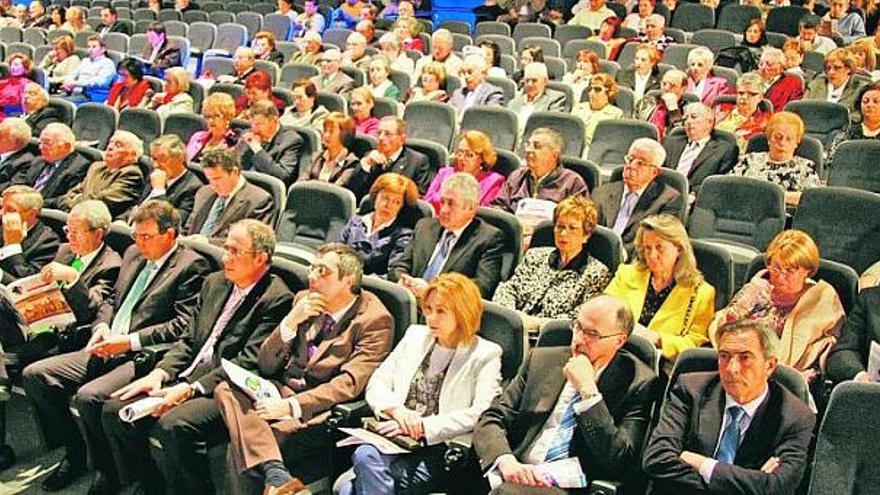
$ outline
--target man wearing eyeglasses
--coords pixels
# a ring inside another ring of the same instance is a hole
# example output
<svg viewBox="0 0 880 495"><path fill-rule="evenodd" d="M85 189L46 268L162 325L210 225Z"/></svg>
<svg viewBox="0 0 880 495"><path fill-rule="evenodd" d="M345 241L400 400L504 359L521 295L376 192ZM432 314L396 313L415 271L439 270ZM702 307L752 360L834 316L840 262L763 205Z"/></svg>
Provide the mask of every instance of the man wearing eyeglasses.
<svg viewBox="0 0 880 495"><path fill-rule="evenodd" d="M49 123L39 136L39 145L40 157L32 162L26 167L20 167L11 178L10 183L28 185L39 191L45 200L45 206L49 208L59 208L58 201L70 190L79 184L84 178L93 160L75 150L76 140L73 130L64 123Z"/></svg>
<svg viewBox="0 0 880 495"><path fill-rule="evenodd" d="M331 93L344 96L352 90L355 86L355 81L349 76L340 70L342 59L342 54L338 48L331 48L318 55L318 64L321 74L314 76L310 79L320 91Z"/></svg>
<svg viewBox="0 0 880 495"><path fill-rule="evenodd" d="M684 103L683 98L687 89L688 78L686 73L677 69L673 69L666 72L661 79L661 89L659 94L642 98L636 104L634 111L636 117L653 125L658 131L659 141L664 142L666 136L673 128L682 124Z"/></svg>
<svg viewBox="0 0 880 495"><path fill-rule="evenodd" d="M411 178L419 188L420 194L424 195L433 180L436 170L432 168L428 158L425 154L406 146L407 130L407 122L398 116L387 116L380 119L376 148L365 155L362 159L348 187L355 192L356 197L360 198L366 195L374 182L381 174L388 172L394 172Z"/></svg>
<svg viewBox="0 0 880 495"><path fill-rule="evenodd" d="M599 215L598 223L615 231L622 239L627 250L631 252L639 222L646 216L663 213L679 216L685 204L685 200L678 191L666 184L656 181L666 157L666 151L661 144L651 138L640 138L633 141L626 156L621 180L605 184L596 188L591 195L597 206Z"/></svg>
<svg viewBox="0 0 880 495"><path fill-rule="evenodd" d="M760 58L758 65L758 72L764 81L767 88L765 92L764 97L772 102L774 110L781 111L788 102L802 99L804 94L804 84L800 78L792 74L785 74L785 56L781 49L773 47L766 47Z"/></svg>
<svg viewBox="0 0 880 495"><path fill-rule="evenodd" d="M67 455L41 486L47 491L58 491L67 487L86 471L87 444L93 468L97 473L92 485L98 494L114 488L118 483L109 447L101 426L101 408L110 393L135 378L134 355L146 347L173 342L182 335L198 304L198 292L209 265L203 257L177 242L180 216L170 203L153 199L140 207L132 216L134 245L126 251L115 285L118 297L103 299L91 328L92 334L85 348L39 361L24 369L23 384L36 411L38 419L50 443L63 443ZM77 411L84 428L84 439L70 409L71 403ZM74 225L77 234L80 227Z"/></svg>
<svg viewBox="0 0 880 495"><path fill-rule="evenodd" d="M136 479L144 493L179 493L188 495L214 493L208 468L207 449L225 439L220 413L212 397L214 389L225 377L220 360L226 359L246 369L256 370L259 346L290 310L292 295L285 283L269 271L276 240L271 227L257 220L246 219L233 224L224 242L223 271L205 276L199 297L200 304L180 338L147 375L115 390L103 407L103 427L121 466ZM119 412L125 405L143 398L146 394L164 398L151 415L128 424L120 419ZM165 480L150 454L149 438L160 442L169 469Z"/></svg>
<svg viewBox="0 0 880 495"><path fill-rule="evenodd" d="M581 308L571 326L572 334L570 347L533 347L525 363L503 392L482 415L474 431L473 444L482 469L496 493L563 494L553 478L541 474L536 465L576 457L588 481L599 479L622 481L637 487L640 479L641 452L658 386L658 379L650 364L643 362L623 347L634 326L633 316L626 302L614 296L600 295L588 300Z"/></svg>

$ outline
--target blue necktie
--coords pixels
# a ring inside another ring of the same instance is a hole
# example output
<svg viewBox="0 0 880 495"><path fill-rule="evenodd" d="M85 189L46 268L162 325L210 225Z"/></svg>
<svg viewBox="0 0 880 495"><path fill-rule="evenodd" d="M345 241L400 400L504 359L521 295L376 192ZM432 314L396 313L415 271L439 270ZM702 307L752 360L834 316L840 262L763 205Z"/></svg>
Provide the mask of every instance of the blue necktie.
<svg viewBox="0 0 880 495"><path fill-rule="evenodd" d="M720 440L715 458L720 462L728 464L732 464L735 459L737 450L739 446L741 434L740 421L744 413L743 407L734 406L727 409L729 420L723 432Z"/></svg>
<svg viewBox="0 0 880 495"><path fill-rule="evenodd" d="M570 444L577 424L576 420L575 405L581 401L581 394L575 393L564 411L557 429L556 437L545 455L545 462L551 462L569 457Z"/></svg>
<svg viewBox="0 0 880 495"><path fill-rule="evenodd" d="M131 288L127 294L125 299L116 314L111 325L111 335L124 335L129 333L131 318L134 306L143 294L145 290L151 274L156 269L156 264L152 261L148 261L142 269Z"/></svg>
<svg viewBox="0 0 880 495"><path fill-rule="evenodd" d="M218 196L214 202L208 216L198 234L208 237L210 237L218 224L225 207L225 199Z"/></svg>
<svg viewBox="0 0 880 495"><path fill-rule="evenodd" d="M440 274L449 254L450 248L455 238L453 233L451 231L445 230L440 241L440 246L435 255L431 260L423 273L421 278L429 282L433 280L436 276Z"/></svg>

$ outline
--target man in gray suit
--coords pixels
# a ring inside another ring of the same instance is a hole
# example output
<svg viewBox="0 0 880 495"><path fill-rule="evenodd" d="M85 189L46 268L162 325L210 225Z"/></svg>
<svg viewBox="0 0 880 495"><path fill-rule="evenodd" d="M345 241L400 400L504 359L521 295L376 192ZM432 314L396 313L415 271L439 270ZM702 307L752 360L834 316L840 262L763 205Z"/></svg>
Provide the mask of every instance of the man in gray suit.
<svg viewBox="0 0 880 495"><path fill-rule="evenodd" d="M250 183L243 177L238 155L232 151L221 149L215 149L204 153L201 162L208 184L200 188L195 196L193 211L183 230L184 235L198 235L207 238L222 238L226 236L231 225L241 219L251 218L270 223L273 204L273 198L262 189Z"/></svg>
<svg viewBox="0 0 880 495"><path fill-rule="evenodd" d="M126 251L116 284L118 297L103 302L92 326L92 337L83 349L41 360L24 369L23 384L48 439L63 442L67 455L42 485L44 491L62 491L86 470L87 445L93 467L97 472L89 493L105 493L114 489L118 482L109 446L101 425L101 408L111 393L135 377L134 353L148 346L175 341L183 334L190 318L197 308L199 289L209 268L208 263L201 255L177 243L180 215L171 204L162 200L151 200L138 209L132 217L135 245ZM84 439L70 409L71 403L79 415L85 434Z"/></svg>
<svg viewBox="0 0 880 495"><path fill-rule="evenodd" d="M460 117L468 108L479 105L502 105L504 101L503 89L486 82L488 67L484 57L476 55L470 55L465 59L463 67L460 73L464 78L466 86L455 90L449 103L455 107Z"/></svg>
<svg viewBox="0 0 880 495"><path fill-rule="evenodd" d="M343 96L355 88L355 81L340 70L342 58L342 54L338 49L332 48L321 53L318 58L318 64L321 71L319 75L315 76L310 79L320 91L338 94Z"/></svg>
<svg viewBox="0 0 880 495"><path fill-rule="evenodd" d="M565 112L565 94L548 88L549 77L546 65L539 62L534 62L524 67L523 84L523 90L509 103L508 108L518 115L520 128L524 129L529 116L535 112Z"/></svg>
<svg viewBox="0 0 880 495"><path fill-rule="evenodd" d="M487 475L497 494L563 494L567 492L554 486L554 480L545 478L533 468L537 464L573 457L578 459L589 480L610 479L636 484L640 476L641 450L650 420L652 406L657 394L658 377L652 368L623 348L634 325L633 316L626 302L614 296L600 295L589 299L581 308L571 326L572 334L570 347L536 347L529 354L524 364L503 392L482 415L474 431L473 446L479 458L480 467Z"/></svg>
<svg viewBox="0 0 880 495"><path fill-rule="evenodd" d="M660 143L650 138L640 138L633 141L626 156L623 171L623 180L605 184L595 189L591 196L597 206L599 215L598 223L615 231L623 240L627 250L631 252L639 222L645 217L654 214L665 213L680 217L680 214L685 207L685 198L675 189L656 180L666 157L666 152Z"/></svg>

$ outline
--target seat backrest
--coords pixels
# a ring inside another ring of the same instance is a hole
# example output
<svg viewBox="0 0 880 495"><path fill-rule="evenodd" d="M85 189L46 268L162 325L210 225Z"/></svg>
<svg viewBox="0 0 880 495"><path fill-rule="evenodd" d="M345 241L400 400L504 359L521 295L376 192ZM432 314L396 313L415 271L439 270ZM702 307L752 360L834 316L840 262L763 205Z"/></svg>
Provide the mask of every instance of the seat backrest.
<svg viewBox="0 0 880 495"><path fill-rule="evenodd" d="M737 42L736 35L729 31L718 29L704 29L694 33L691 39L691 43L708 47L716 55L723 49L735 46Z"/></svg>
<svg viewBox="0 0 880 495"><path fill-rule="evenodd" d="M277 222L282 208L286 205L286 199L287 191L284 182L278 178L270 175L251 170L245 170L241 173L247 180L267 192L273 198L273 205L268 222L269 226L274 226Z"/></svg>
<svg viewBox="0 0 880 495"><path fill-rule="evenodd" d="M464 21L450 20L446 20L441 23L439 27L447 30L454 34L470 35L471 31L470 27L470 23Z"/></svg>
<svg viewBox="0 0 880 495"><path fill-rule="evenodd" d="M601 59L605 59L607 54L605 45L596 40L590 40L584 38L580 39L571 40L563 44L562 57L571 63L575 60L578 53L582 50L588 50L596 54ZM570 27L577 27L575 26L567 26Z"/></svg>
<svg viewBox="0 0 880 495"><path fill-rule="evenodd" d="M581 157L585 144L584 140L585 130L585 124L581 119L573 115L559 112L534 112L528 118L522 138L521 149L525 149L525 142L531 135L534 130L539 128L546 127L553 129L562 135L563 141L563 147L562 154L577 157Z"/></svg>
<svg viewBox="0 0 880 495"><path fill-rule="evenodd" d="M451 145L452 139L455 133L456 121L455 109L450 105L435 102L422 101L406 104L403 117L407 124L407 137L432 141L437 143L447 148Z"/></svg>
<svg viewBox="0 0 880 495"><path fill-rule="evenodd" d="M204 257L208 262L210 267L210 271L214 272L223 270L223 261L224 249L219 246L215 245L189 237L181 237L179 241L182 245L191 249Z"/></svg>
<svg viewBox="0 0 880 495"><path fill-rule="evenodd" d="M344 28L328 28L323 32L322 39L323 43L335 45L342 50L345 50L348 37L354 31Z"/></svg>
<svg viewBox="0 0 880 495"><path fill-rule="evenodd" d="M772 8L768 13L766 20L766 30L769 32L783 33L789 36L798 36L799 21L803 16L812 14L806 7L792 5Z"/></svg>
<svg viewBox="0 0 880 495"><path fill-rule="evenodd" d="M190 42L192 48L198 50L203 53L212 47L217 36L217 26L208 22L195 22L190 24L187 33L187 38Z"/></svg>
<svg viewBox="0 0 880 495"><path fill-rule="evenodd" d="M518 135L518 116L512 111L504 107L479 105L470 107L463 113L460 126L462 132L469 130L478 130L487 134L490 138L495 149L514 150Z"/></svg>
<svg viewBox="0 0 880 495"><path fill-rule="evenodd" d="M263 18L261 14L254 12L243 12L237 13L235 19L236 23L240 24L246 27L251 36L262 30L263 24Z"/></svg>
<svg viewBox="0 0 880 495"><path fill-rule="evenodd" d="M518 52L521 53L526 47L537 47L541 49L544 56L560 57L562 51L560 44L557 40L546 37L529 36L522 38L517 41Z"/></svg>
<svg viewBox="0 0 880 495"><path fill-rule="evenodd" d="M379 298L394 318L394 342L397 343L401 340L409 326L417 322L418 304L411 292L398 285L375 276L364 276L362 280L362 288L371 292Z"/></svg>
<svg viewBox="0 0 880 495"><path fill-rule="evenodd" d="M235 16L234 12L222 11L213 11L209 13L209 22L218 26L225 23L229 23L234 22Z"/></svg>
<svg viewBox="0 0 880 495"><path fill-rule="evenodd" d="M183 13L183 23L190 24L194 22L208 22L210 18L209 12L202 10L192 10Z"/></svg>
<svg viewBox="0 0 880 495"><path fill-rule="evenodd" d="M736 242L751 246L760 251L764 250L785 225L785 214L784 195L781 187L768 181L750 178L717 175L708 177L703 183L690 217L688 224L689 235L694 238L713 238Z"/></svg>
<svg viewBox="0 0 880 495"><path fill-rule="evenodd" d="M761 18L761 11L758 7L751 5L741 5L737 3L729 3L722 7L720 13L716 29L728 31L734 33L743 33L752 19Z"/></svg>
<svg viewBox="0 0 880 495"><path fill-rule="evenodd" d="M609 228L597 225L586 245L588 253L607 266L611 273L615 273L618 267L623 262L623 243L619 235ZM553 221L547 220L537 225L534 229L530 243L530 247L555 246Z"/></svg>
<svg viewBox="0 0 880 495"><path fill-rule="evenodd" d="M657 129L648 123L630 119L621 119L617 120L606 120L598 122L587 158L601 167L606 166L622 164L632 142L638 138L645 137L657 140Z"/></svg>
<svg viewBox="0 0 880 495"><path fill-rule="evenodd" d="M492 170L502 175L506 178L512 172L517 169L522 167L522 161L514 152L497 148L495 149L497 157L496 163Z"/></svg>
<svg viewBox="0 0 880 495"><path fill-rule="evenodd" d="M511 276L520 259L522 251L522 226L517 217L507 212L497 209L485 207L479 207L477 211L477 217L502 231L505 241L502 256L501 279L506 280Z"/></svg>
<svg viewBox="0 0 880 495"><path fill-rule="evenodd" d="M66 235L64 231L68 214L64 211L46 208L40 210L39 219L57 235L58 235L61 240L66 239Z"/></svg>
<svg viewBox="0 0 880 495"><path fill-rule="evenodd" d="M207 122L201 115L182 113L169 114L165 119L164 128L164 134L174 134L181 138L184 143L188 143L192 135L199 131L207 130Z"/></svg>
<svg viewBox="0 0 880 495"><path fill-rule="evenodd" d="M877 447L880 442L880 432L872 420L880 406L880 385L873 383L844 382L834 388L819 430L809 487L809 495L825 495L874 493L880 481L880 463L875 462Z"/></svg>
<svg viewBox="0 0 880 495"><path fill-rule="evenodd" d="M591 161L580 158L568 156L562 156L560 162L563 167L576 173L582 178L588 187L588 191L592 192L600 184L601 172L598 166Z"/></svg>
<svg viewBox="0 0 880 495"><path fill-rule="evenodd" d="M295 293L308 288L308 267L304 265L285 259L275 255L272 260L270 268L270 272L282 279L291 291Z"/></svg>
<svg viewBox="0 0 880 495"><path fill-rule="evenodd" d="M592 35L592 31L589 27L578 25L573 25L564 24L556 26L553 36L553 38L558 41L563 48L564 49L568 43L585 40Z"/></svg>
<svg viewBox="0 0 880 495"><path fill-rule="evenodd" d="M526 343L526 336L520 315L516 312L491 302L483 301L483 309L479 334L482 337L499 345L503 349L501 371L502 379L506 381L515 376L525 357Z"/></svg>
<svg viewBox="0 0 880 495"><path fill-rule="evenodd" d="M280 81L285 85L290 85L304 78L307 79L312 77L318 75L319 71L315 66L303 64L285 64L281 69Z"/></svg>
<svg viewBox="0 0 880 495"><path fill-rule="evenodd" d="M126 108L120 113L118 129L132 132L142 140L145 153L149 153L150 143L162 134L162 123L157 113L152 110L141 108Z"/></svg>
<svg viewBox="0 0 880 495"><path fill-rule="evenodd" d="M475 36L474 45L478 45L483 41L494 41L499 47L500 53L508 55L515 56L517 52L514 40L508 36L493 34L484 34Z"/></svg>
<svg viewBox="0 0 880 495"><path fill-rule="evenodd" d="M508 78L494 77L487 77L487 82L502 89L504 94L504 102L509 103L516 95L516 84L512 80Z"/></svg>
<svg viewBox="0 0 880 495"><path fill-rule="evenodd" d="M247 44L248 36L247 28L239 24L228 22L219 25L214 44L211 48L233 53L239 47Z"/></svg>
<svg viewBox="0 0 880 495"><path fill-rule="evenodd" d="M526 44L522 41L528 38L538 37L550 39L551 34L551 30L548 25L536 22L520 22L515 25L512 36L517 43L517 45L520 49Z"/></svg>
<svg viewBox="0 0 880 495"><path fill-rule="evenodd" d="M101 149L105 148L111 136L116 130L118 119L118 112L113 108L104 104L87 102L78 107L74 118L73 129L75 135L78 141L97 141L97 147Z"/></svg>
<svg viewBox="0 0 880 495"><path fill-rule="evenodd" d="M820 259L819 267L816 274L812 277L816 280L822 280L833 286L840 299L846 313L848 313L854 304L858 293L858 274L850 267L840 263L825 259ZM751 260L748 266L746 280L751 280L758 272L766 267L766 258L764 254L760 254Z"/></svg>
<svg viewBox="0 0 880 495"><path fill-rule="evenodd" d="M804 122L807 134L820 140L826 148L830 146L831 142L836 135L844 130L850 123L849 109L842 104L823 101L805 100L803 101L793 101L786 104L785 110L798 114Z"/></svg>
<svg viewBox="0 0 880 495"><path fill-rule="evenodd" d="M435 142L421 139L415 139L407 137L406 146L427 156L430 164L430 174L435 175L439 169L445 166L449 163L449 156L448 148L441 145Z"/></svg>
<svg viewBox="0 0 880 495"><path fill-rule="evenodd" d="M128 226L117 223L112 223L105 236L104 241L114 250L118 253L123 254L134 242L132 235L132 231Z"/></svg>
<svg viewBox="0 0 880 495"><path fill-rule="evenodd" d="M69 101L58 97L49 97L49 106L58 110L60 114L60 121L68 126L72 126L74 120L74 116L76 112L76 105Z"/></svg>
<svg viewBox="0 0 880 495"><path fill-rule="evenodd" d="M813 162L815 171L820 177L824 177L825 173L824 154L825 147L818 138L808 135L804 135L801 142L795 151L795 155L808 159ZM769 150L769 144L766 135L762 133L754 136L748 140L746 149L746 153Z"/></svg>
<svg viewBox="0 0 880 495"><path fill-rule="evenodd" d="M697 31L701 29L709 29L715 27L715 11L711 6L694 3L690 3L684 2L677 5L673 13L670 27L684 30L690 32Z"/></svg>
<svg viewBox="0 0 880 495"><path fill-rule="evenodd" d="M834 186L847 187L880 193L880 170L877 166L880 161L880 142L873 140L855 140L843 142L834 152L833 160L829 165L828 186Z"/></svg>
<svg viewBox="0 0 880 495"><path fill-rule="evenodd" d="M335 185L318 181L300 181L293 184L288 191L286 207L282 213L276 230L278 239L282 241L295 242L315 247L325 243L337 240L346 223L355 212L355 197L351 191Z"/></svg>
<svg viewBox="0 0 880 495"><path fill-rule="evenodd" d="M511 37L511 29L509 24L503 22L489 21L476 23L474 34L475 37L483 35L498 35L507 37Z"/></svg>
<svg viewBox="0 0 880 495"><path fill-rule="evenodd" d="M206 56L202 64L202 68L203 72L210 71L215 77L221 75L230 75L234 74L234 69L231 58L219 56ZM210 93L216 92L213 85L208 92Z"/></svg>
<svg viewBox="0 0 880 495"><path fill-rule="evenodd" d="M291 27L291 19L283 14L273 13L269 13L263 17L263 28L273 33L277 40L288 40Z"/></svg>
<svg viewBox="0 0 880 495"><path fill-rule="evenodd" d="M692 238L691 242L698 267L703 274L707 282L715 288L715 309L718 310L726 306L733 293L734 284L733 261L730 252L718 245Z"/></svg>
<svg viewBox="0 0 880 495"><path fill-rule="evenodd" d="M169 36L178 36L185 37L187 33L188 29L188 23L180 21L165 21L166 34ZM105 36L105 42L106 40L106 34Z"/></svg>
<svg viewBox="0 0 880 495"><path fill-rule="evenodd" d="M574 100L572 90L570 86L561 82L563 78L568 71L568 65L566 61L557 56L545 55L544 63L547 68L550 80L547 85L548 88L563 92L567 95L566 102L566 111L570 112Z"/></svg>

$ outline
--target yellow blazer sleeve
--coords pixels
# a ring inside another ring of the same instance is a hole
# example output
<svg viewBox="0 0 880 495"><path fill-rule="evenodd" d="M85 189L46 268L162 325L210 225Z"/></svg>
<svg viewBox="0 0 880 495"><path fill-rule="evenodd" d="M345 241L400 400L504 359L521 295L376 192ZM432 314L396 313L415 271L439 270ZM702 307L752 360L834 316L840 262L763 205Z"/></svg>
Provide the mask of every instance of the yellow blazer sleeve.
<svg viewBox="0 0 880 495"><path fill-rule="evenodd" d="M612 280L606 288L604 292L624 299L629 305L635 320L638 321L642 311L649 278L649 272L638 268L633 264L622 264L618 268Z"/></svg>
<svg viewBox="0 0 880 495"><path fill-rule="evenodd" d="M696 290L696 295L689 315L685 315L693 292L693 288L681 288L681 296L674 298L672 293L652 320L648 328L661 333L661 339L662 353L664 358L671 361L675 359L679 353L686 349L704 346L708 341L708 327L714 315L714 302L715 292L714 287L704 281ZM673 312L678 313L677 315L668 314ZM679 291L677 287L673 292Z"/></svg>

